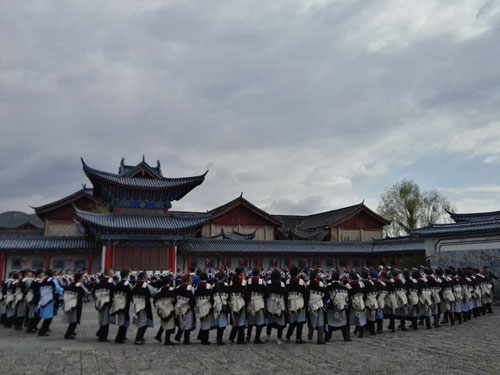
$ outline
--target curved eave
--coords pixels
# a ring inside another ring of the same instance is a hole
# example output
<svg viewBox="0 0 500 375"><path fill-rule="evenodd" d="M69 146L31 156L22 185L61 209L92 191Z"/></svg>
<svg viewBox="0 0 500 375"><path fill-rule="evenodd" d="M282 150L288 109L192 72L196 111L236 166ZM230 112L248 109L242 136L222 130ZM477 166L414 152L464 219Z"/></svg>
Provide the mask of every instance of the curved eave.
<svg viewBox="0 0 500 375"><path fill-rule="evenodd" d="M93 190L89 188L85 188L77 191L69 195L57 200L41 206L36 207L30 206L37 214L42 214L48 212L66 205L73 202L78 199L83 198L87 198L99 205L106 206L105 204L90 194L87 194L86 191Z"/></svg>
<svg viewBox="0 0 500 375"><path fill-rule="evenodd" d="M86 164L82 158L82 163L84 172L89 179L94 184L107 184L127 189L142 190L168 191L178 189L189 189L180 193L174 200L179 200L197 186L203 183L208 171L201 175L182 178L171 178L151 179L136 177L125 177L98 170L90 167ZM151 186L151 182L157 182L158 184L165 183L172 184L169 186ZM128 183L125 181L121 182L120 180L132 180L135 184ZM139 183L139 182L145 183L143 187ZM189 180L185 182L179 182L183 180Z"/></svg>
<svg viewBox="0 0 500 375"><path fill-rule="evenodd" d="M155 227L138 227L133 225L127 226L112 226L96 222L90 219L92 216L107 215L111 214L98 214L86 212L75 208L75 218L81 223L90 227L98 228L102 230L111 231L145 232L164 233L182 233L195 231L208 221L210 220L210 216L196 218L197 222L192 224L175 228ZM183 222L193 221L192 217L188 219L184 217L172 215L168 217ZM144 215L124 215L120 218L130 218L139 217L143 219L148 218L148 214ZM110 220L115 219L112 216ZM153 218L153 215L149 216ZM158 219L160 217L154 217Z"/></svg>
<svg viewBox="0 0 500 375"><path fill-rule="evenodd" d="M450 224L434 224L421 228L408 230L412 237L419 237L423 238L428 237L455 237L477 235L482 235L490 233L494 233L496 234L500 233L500 220L495 220L493 221L470 222Z"/></svg>

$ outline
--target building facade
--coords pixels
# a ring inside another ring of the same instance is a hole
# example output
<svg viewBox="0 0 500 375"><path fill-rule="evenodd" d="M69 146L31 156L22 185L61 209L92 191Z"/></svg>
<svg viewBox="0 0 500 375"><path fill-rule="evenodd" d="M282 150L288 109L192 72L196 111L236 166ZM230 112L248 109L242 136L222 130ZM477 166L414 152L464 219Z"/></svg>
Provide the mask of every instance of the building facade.
<svg viewBox="0 0 500 375"><path fill-rule="evenodd" d="M82 160L83 171L92 184L92 188L84 187L72 194L34 209L44 226L33 233L34 228L28 225L25 233L20 227L15 234L0 234L0 276L10 271L25 268L79 269L87 268L91 273L101 267L128 268L135 270L183 270L191 266L202 268L237 267L288 268L293 264L331 268L348 268L374 264L398 264L402 257L424 253L424 240L416 238L383 239L383 227L389 223L386 219L369 209L364 203L311 215L273 215L257 207L241 195L228 203L206 212L172 211L172 204L186 196L189 192L203 183L207 173L192 177L172 178L163 176L160 163L153 167L143 159L138 165L126 165L123 158L116 173L105 172L89 166Z"/></svg>
<svg viewBox="0 0 500 375"><path fill-rule="evenodd" d="M430 259L432 266L441 267L453 266L457 268L462 267L475 267L480 268L487 265L493 273L500 276L500 211L463 214L449 213L454 223L444 224L432 224L426 227L410 231L412 238L424 240L426 254Z"/></svg>

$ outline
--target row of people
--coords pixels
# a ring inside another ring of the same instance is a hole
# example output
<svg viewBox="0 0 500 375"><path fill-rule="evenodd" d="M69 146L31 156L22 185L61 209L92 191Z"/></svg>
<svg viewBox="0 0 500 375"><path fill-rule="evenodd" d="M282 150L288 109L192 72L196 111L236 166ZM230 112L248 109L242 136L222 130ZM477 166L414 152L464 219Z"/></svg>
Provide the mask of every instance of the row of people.
<svg viewBox="0 0 500 375"><path fill-rule="evenodd" d="M303 326L307 323L309 340L317 331L317 343L322 344L330 340L334 331L341 330L344 341L350 341L350 326L356 326L355 331L362 338L366 328L372 336L383 331L383 319L389 319L389 329L394 332L398 320L403 331L407 331L406 322L410 320L412 329L418 329L418 320L429 329L440 325L440 316L453 325L491 311L493 289L490 274L476 270L439 269L434 272L430 269L401 271L387 268L376 274L365 269L359 275L355 270L342 276L337 272L325 275L316 269L306 273L293 266L289 273L276 270L264 273L255 268L249 275L238 267L228 278L228 273L220 271L211 279L203 272L186 274L179 278L174 275L160 275L150 278L145 271L133 276L133 281L129 271L124 270L115 275L112 270L105 270L91 290L85 286L88 275L76 272L64 287L51 271L41 272L23 271L6 281L1 289L0 300L0 316L7 327L13 325L19 330L26 324L28 332L36 332L39 321L44 319L38 334L45 337L60 304L63 314L63 320L69 324L64 338L74 340L76 327L80 321L84 302L91 293L98 313L99 328L96 334L100 341L107 341L110 323L115 323L119 328L114 342L124 344L128 327L131 321L138 326L135 343L142 346L147 328L153 326L153 308L155 308L161 323L156 339L172 345L171 337L177 327L175 340L190 344L190 335L199 319L199 338L202 344L210 344L209 333L215 328L217 344L223 345L224 330L231 324L230 340L240 344L250 341L253 334L253 342L259 344L268 339L273 329L277 330L278 344L282 344L284 330L287 324L286 338L290 339L294 333L296 343L303 343ZM266 331L266 339L261 338L264 327Z"/></svg>

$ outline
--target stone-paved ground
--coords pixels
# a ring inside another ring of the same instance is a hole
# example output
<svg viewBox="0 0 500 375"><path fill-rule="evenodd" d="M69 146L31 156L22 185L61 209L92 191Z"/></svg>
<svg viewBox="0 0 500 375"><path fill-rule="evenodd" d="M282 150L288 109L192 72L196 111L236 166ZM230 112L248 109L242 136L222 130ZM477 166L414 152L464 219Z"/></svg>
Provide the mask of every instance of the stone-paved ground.
<svg viewBox="0 0 500 375"><path fill-rule="evenodd" d="M275 336L265 345L249 345L201 346L196 339L196 334L192 334L194 345L188 346L180 345L166 347L154 340L155 329L149 329L146 335L147 343L143 346L133 346L134 328L128 330L130 339L125 345L96 342L96 313L90 304L85 307L82 324L77 330L78 338L72 341L62 339L66 327L59 316L54 319L50 337L40 337L0 327L0 374L179 374L214 373L249 374L262 373L285 374L317 374L342 372L356 374L458 374L500 374L500 312L497 307L496 312L455 327L444 326L438 329L390 333L360 339L353 336L353 342L343 343L340 332L334 332L333 341L323 346L310 342L304 345L298 345L293 342L277 346ZM113 325L110 331L110 339L117 331ZM210 337L214 341L215 331Z"/></svg>

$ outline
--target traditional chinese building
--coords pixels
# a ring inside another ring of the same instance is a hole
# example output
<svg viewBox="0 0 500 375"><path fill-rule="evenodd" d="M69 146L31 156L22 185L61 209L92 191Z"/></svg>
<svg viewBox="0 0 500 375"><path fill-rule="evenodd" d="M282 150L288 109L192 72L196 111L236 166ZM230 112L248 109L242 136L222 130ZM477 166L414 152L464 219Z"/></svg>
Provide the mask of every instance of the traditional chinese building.
<svg viewBox="0 0 500 375"><path fill-rule="evenodd" d="M450 212L449 215L454 222L445 224L431 224L423 228L411 230L410 234L414 239L424 239L426 255L430 258L432 266L441 267L453 266L458 267L475 267L480 268L487 265L495 275L500 275L500 211L486 212L459 214Z"/></svg>
<svg viewBox="0 0 500 375"><path fill-rule="evenodd" d="M43 228L38 228L38 235L17 234L0 236L0 273L22 268L87 269L91 271L104 267L153 270L182 269L192 266L211 268L226 266L290 267L292 265L348 268L378 263L397 264L401 257L424 253L423 240L405 238L393 240L383 239L383 227L390 222L371 210L362 202L352 206L310 215L273 215L259 208L241 195L226 204L206 212L171 211L173 203L183 198L192 190L203 183L207 173L190 177L173 178L164 176L159 161L154 168L143 159L138 165L126 165L123 158L116 174L89 167L82 159L83 171L92 184L54 202L33 209L43 223Z"/></svg>

